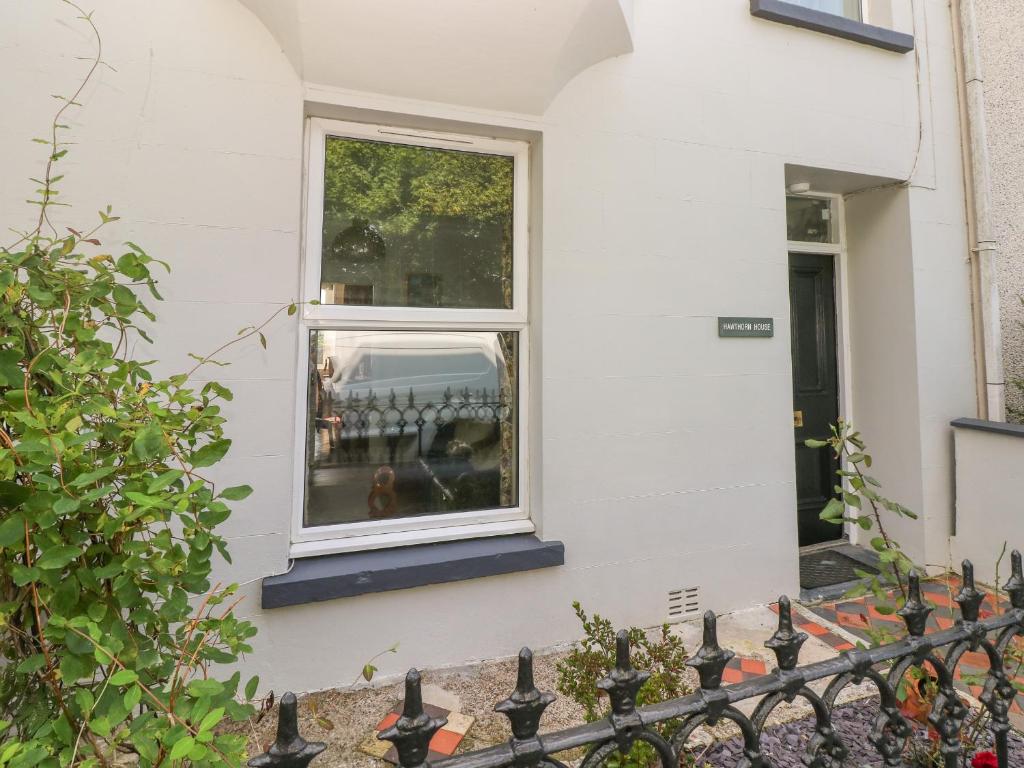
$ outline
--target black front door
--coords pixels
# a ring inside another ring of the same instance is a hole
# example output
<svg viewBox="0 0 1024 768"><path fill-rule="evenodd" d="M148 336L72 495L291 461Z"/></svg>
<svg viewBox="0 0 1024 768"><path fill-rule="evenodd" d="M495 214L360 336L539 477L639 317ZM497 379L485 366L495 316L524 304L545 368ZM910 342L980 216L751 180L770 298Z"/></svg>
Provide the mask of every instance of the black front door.
<svg viewBox="0 0 1024 768"><path fill-rule="evenodd" d="M834 494L836 462L829 450L806 448L804 441L811 438L824 439L830 435L829 426L838 420L838 390L834 264L832 255L790 253L789 258L792 352L794 425L798 527L799 546L807 546L841 538L843 527L819 520L819 513Z"/></svg>

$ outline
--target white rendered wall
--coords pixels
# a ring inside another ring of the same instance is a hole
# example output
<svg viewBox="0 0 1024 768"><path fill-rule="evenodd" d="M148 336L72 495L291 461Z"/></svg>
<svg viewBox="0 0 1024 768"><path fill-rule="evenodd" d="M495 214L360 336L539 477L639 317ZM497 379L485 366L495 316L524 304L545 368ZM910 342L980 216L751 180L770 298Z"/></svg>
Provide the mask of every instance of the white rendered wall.
<svg viewBox="0 0 1024 768"><path fill-rule="evenodd" d="M1024 496L1024 437L962 428L955 429L957 534L952 540L951 561L958 565L964 559L970 559L975 566L977 578L987 583L1002 586L1009 574L1010 566L1009 554L1013 549L1024 550L1024 517L1021 513L1021 500ZM1004 542L1007 546L1005 557L999 562ZM997 562L999 566L998 580L995 575Z"/></svg>
<svg viewBox="0 0 1024 768"><path fill-rule="evenodd" d="M871 304L869 280L851 302L872 308L857 327L866 349L886 344L888 312L913 324L899 332L908 354L896 361L913 375L901 383L900 457L916 475L907 494L929 520L909 536L925 557L942 547L952 508L947 424L974 403L963 211L948 10L940 0L918 0L916 24L925 88L920 152L915 59L751 18L747 0L642 0L634 8L634 53L598 64L569 82L541 116L508 115L317 88L316 100L542 133L543 229L534 257L535 388L534 512L542 537L566 542L565 567L268 611L259 608L259 578L287 569L292 477L296 326L288 319L273 326L266 353L255 345L232 352L233 366L214 372L235 389L231 428L236 445L218 475L257 489L226 525L236 563L224 575L247 583L242 611L258 622L257 654L247 663L271 688L302 690L349 683L367 658L398 641L401 653L380 659L383 674L511 654L524 644L544 648L579 634L569 603L576 598L620 624L652 625L666 619L668 590L700 585L703 607L729 611L798 591L783 168L793 163L898 179L915 170L914 185L900 195L902 284L889 303ZM159 312L158 353L168 370L183 367L188 351L209 349L296 295L298 281L303 85L269 33L235 0L186 0L172 4L107 0L97 14L114 71L86 94L66 194L83 216L112 201L124 216L115 237L135 240L174 265ZM66 91L89 44L56 1L0 5L0 96L20 106L0 128L0 214L4 223L30 215L21 202L42 158L27 141L42 130L52 106L48 93ZM769 340L717 339L717 315L773 316L777 335ZM909 0L893 0L894 26L913 32ZM885 381L866 380L875 402L885 404ZM865 432L878 449L890 434ZM865 423L881 423L864 405Z"/></svg>

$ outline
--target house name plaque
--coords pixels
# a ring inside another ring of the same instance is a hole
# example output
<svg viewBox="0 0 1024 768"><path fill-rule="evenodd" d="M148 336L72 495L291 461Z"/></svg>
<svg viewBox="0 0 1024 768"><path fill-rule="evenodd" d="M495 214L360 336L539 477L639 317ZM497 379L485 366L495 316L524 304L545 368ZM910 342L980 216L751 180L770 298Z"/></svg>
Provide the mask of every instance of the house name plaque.
<svg viewBox="0 0 1024 768"><path fill-rule="evenodd" d="M742 337L769 338L774 336L774 319L761 317L718 317L718 337Z"/></svg>

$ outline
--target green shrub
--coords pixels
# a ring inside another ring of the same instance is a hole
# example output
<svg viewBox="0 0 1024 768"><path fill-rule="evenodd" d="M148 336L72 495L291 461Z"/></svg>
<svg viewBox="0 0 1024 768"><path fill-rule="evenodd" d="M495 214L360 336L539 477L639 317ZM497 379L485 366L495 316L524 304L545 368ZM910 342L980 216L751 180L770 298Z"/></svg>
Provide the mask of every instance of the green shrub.
<svg viewBox="0 0 1024 768"><path fill-rule="evenodd" d="M573 608L583 627L584 637L558 665L558 690L583 708L586 720L590 722L608 716L608 699L596 686L597 681L606 676L615 666L616 648L616 632L610 621L595 613L589 618L579 602L573 602ZM672 633L667 623L650 633L640 628L628 628L632 663L635 669L650 672L650 678L640 689L637 701L640 706L687 695L694 690L685 680L687 654L681 639ZM641 742L635 745L628 756L616 755L606 763L612 768L645 768L658 760L652 747ZM679 726L678 719L661 724L660 734L668 739Z"/></svg>
<svg viewBox="0 0 1024 768"><path fill-rule="evenodd" d="M252 708L239 702L240 675L218 681L213 668L247 653L255 628L232 614L234 589L210 585L214 553L229 559L224 540L214 529L230 515L229 504L250 494L248 486L216 488L205 472L229 451L220 404L232 394L216 382L190 386L188 374L155 379L150 363L134 360L128 351L142 332L139 318L154 319L139 293L159 299L151 256L130 242L116 255L105 250L97 231L116 219L108 208L92 230L56 229L51 222L57 197L55 168L68 150L59 137L63 118L77 95L64 101L45 140L49 157L35 203L35 224L11 246L0 248L0 650L4 658L0 674L0 766L107 766L127 756L143 765L239 765L244 759L244 736L217 731L224 719L245 720ZM249 699L258 685L254 678L244 688ZM89 75L101 64L98 53ZM81 17L95 33L90 16Z"/></svg>

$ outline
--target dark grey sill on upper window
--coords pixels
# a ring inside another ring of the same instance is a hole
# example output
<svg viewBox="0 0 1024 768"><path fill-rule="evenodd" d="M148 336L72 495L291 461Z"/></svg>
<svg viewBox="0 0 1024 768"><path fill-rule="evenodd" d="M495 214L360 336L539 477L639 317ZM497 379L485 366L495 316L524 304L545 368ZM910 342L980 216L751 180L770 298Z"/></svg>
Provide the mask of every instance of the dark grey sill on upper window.
<svg viewBox="0 0 1024 768"><path fill-rule="evenodd" d="M815 10L781 0L750 0L751 14L757 17L823 33L899 53L906 53L914 49L914 40L913 36L821 11Z"/></svg>
<svg viewBox="0 0 1024 768"><path fill-rule="evenodd" d="M365 551L298 559L288 573L265 578L262 583L262 609L277 608L352 596L545 568L564 564L564 545L558 541L542 541L532 535L512 535Z"/></svg>

